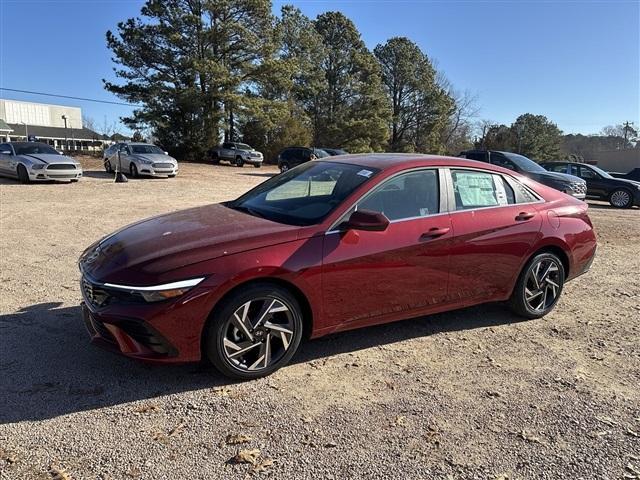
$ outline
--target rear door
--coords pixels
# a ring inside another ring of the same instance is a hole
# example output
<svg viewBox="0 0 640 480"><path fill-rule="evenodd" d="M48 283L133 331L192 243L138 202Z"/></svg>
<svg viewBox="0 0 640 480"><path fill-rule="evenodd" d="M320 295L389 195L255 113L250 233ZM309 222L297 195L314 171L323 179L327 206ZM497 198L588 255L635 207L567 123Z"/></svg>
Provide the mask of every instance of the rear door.
<svg viewBox="0 0 640 480"><path fill-rule="evenodd" d="M509 295L523 259L530 252L542 225L541 215L538 210L539 200L531 191L511 177L475 169L450 169L448 177L453 194L451 200L456 210L450 213L454 237L451 249L449 295L462 301L477 299L500 300Z"/></svg>
<svg viewBox="0 0 640 480"><path fill-rule="evenodd" d="M382 212L390 221L388 228L381 232L336 229L326 234L323 249L323 307L329 325L354 324L363 325L376 323L389 315L409 316L423 312L446 301L448 277L449 251L452 237L449 213L441 211L440 175L437 169L423 169L401 174L385 181L357 203L342 219L346 220L354 209Z"/></svg>

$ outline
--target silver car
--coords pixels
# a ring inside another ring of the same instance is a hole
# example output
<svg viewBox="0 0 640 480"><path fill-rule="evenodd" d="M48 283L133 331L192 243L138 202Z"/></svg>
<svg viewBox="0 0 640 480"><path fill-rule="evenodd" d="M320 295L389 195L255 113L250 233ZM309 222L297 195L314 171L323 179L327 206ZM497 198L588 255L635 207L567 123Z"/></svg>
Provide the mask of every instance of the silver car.
<svg viewBox="0 0 640 480"><path fill-rule="evenodd" d="M178 162L160 148L154 145L145 143L121 143L105 161L105 170L110 173L118 170L134 178L141 176L162 176L175 177L178 171Z"/></svg>
<svg viewBox="0 0 640 480"><path fill-rule="evenodd" d="M74 159L63 155L47 144L36 142L10 142L0 144L0 175L19 179L23 184L35 181L54 181L77 182L83 175L81 164Z"/></svg>

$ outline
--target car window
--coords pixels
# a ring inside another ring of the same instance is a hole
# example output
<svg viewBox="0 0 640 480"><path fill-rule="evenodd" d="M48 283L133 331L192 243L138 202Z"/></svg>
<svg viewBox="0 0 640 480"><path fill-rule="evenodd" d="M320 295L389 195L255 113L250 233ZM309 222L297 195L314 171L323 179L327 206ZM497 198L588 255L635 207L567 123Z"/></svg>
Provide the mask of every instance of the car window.
<svg viewBox="0 0 640 480"><path fill-rule="evenodd" d="M291 149L286 149L281 152L280 157L283 160L289 160L291 157Z"/></svg>
<svg viewBox="0 0 640 480"><path fill-rule="evenodd" d="M490 157L490 163L496 165L515 171L519 171L515 163L503 156L499 154L492 154Z"/></svg>
<svg viewBox="0 0 640 480"><path fill-rule="evenodd" d="M374 177L378 170L374 168L366 168L356 165L319 161L317 162L307 162L282 174L275 176L256 187L235 201L228 203L228 207L277 222L295 225L311 225L319 223L348 197L357 188Z"/></svg>
<svg viewBox="0 0 640 480"><path fill-rule="evenodd" d="M223 143L222 147L225 149L232 149L234 145L231 143Z"/></svg>
<svg viewBox="0 0 640 480"><path fill-rule="evenodd" d="M411 172L399 175L381 184L357 204L356 209L373 211L383 213L390 221L431 215L439 212L439 184L437 170L430 169Z"/></svg>
<svg viewBox="0 0 640 480"><path fill-rule="evenodd" d="M566 173L567 173L574 176L579 176L579 174L578 165L573 164L569 164L571 165L568 165L568 169Z"/></svg>
<svg viewBox="0 0 640 480"><path fill-rule="evenodd" d="M553 164L547 166L547 170L554 172L563 173L567 173L567 165L563 164Z"/></svg>
<svg viewBox="0 0 640 480"><path fill-rule="evenodd" d="M0 153L4 153L6 152L10 154L12 151L10 146L8 145L10 144L3 143L5 144L0 144Z"/></svg>
<svg viewBox="0 0 640 480"><path fill-rule="evenodd" d="M465 158L478 161L486 161L486 153L484 152L467 152L462 156Z"/></svg>
<svg viewBox="0 0 640 480"><path fill-rule="evenodd" d="M501 206L515 203L515 195L513 189L500 175L483 172L467 170L452 170L451 174L453 182L456 210L461 210L494 206Z"/></svg>
<svg viewBox="0 0 640 480"><path fill-rule="evenodd" d="M594 171L588 167L582 166L579 167L580 172L579 176L584 179L596 179L600 178L598 174Z"/></svg>

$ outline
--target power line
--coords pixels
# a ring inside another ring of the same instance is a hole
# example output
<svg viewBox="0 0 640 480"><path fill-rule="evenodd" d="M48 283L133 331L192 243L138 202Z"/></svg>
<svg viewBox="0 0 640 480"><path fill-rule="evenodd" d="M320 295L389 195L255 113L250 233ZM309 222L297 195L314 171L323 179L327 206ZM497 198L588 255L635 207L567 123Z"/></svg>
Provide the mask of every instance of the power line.
<svg viewBox="0 0 640 480"><path fill-rule="evenodd" d="M134 107L142 107L142 105L132 104L127 103L104 100L94 99L79 97L48 93L31 91L16 89L0 87L0 90L22 93L62 98L78 100L98 103L119 105L123 106Z"/></svg>

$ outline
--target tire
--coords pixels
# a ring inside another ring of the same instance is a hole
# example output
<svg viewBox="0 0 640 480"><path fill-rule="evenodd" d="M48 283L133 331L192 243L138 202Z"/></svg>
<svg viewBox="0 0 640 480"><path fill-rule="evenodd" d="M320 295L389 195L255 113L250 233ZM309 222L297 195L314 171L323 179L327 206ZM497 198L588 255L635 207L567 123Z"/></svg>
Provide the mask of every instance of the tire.
<svg viewBox="0 0 640 480"><path fill-rule="evenodd" d="M242 168L244 166L244 162L242 158L239 156L237 156L235 161L235 165L238 167Z"/></svg>
<svg viewBox="0 0 640 480"><path fill-rule="evenodd" d="M136 165L133 163L131 163L130 166L130 174L131 178L138 178L139 176L138 170Z"/></svg>
<svg viewBox="0 0 640 480"><path fill-rule="evenodd" d="M254 163L254 167L257 168L261 168L261 164L259 163L255 164Z"/></svg>
<svg viewBox="0 0 640 480"><path fill-rule="evenodd" d="M289 170L290 168L289 164L286 162L282 162L279 166L281 174Z"/></svg>
<svg viewBox="0 0 640 480"><path fill-rule="evenodd" d="M536 255L527 262L520 275L509 301L509 305L512 311L518 315L530 319L541 318L553 310L562 292L565 278L565 271L561 260L554 253L544 252Z"/></svg>
<svg viewBox="0 0 640 480"><path fill-rule="evenodd" d="M17 168L17 172L18 180L23 184L28 184L30 183L30 179L27 171L25 166L21 164L19 164Z"/></svg>
<svg viewBox="0 0 640 480"><path fill-rule="evenodd" d="M113 169L109 160L105 160L104 166L107 173L113 173Z"/></svg>
<svg viewBox="0 0 640 480"><path fill-rule="evenodd" d="M205 334L205 355L220 373L231 378L246 380L267 376L288 363L300 345L303 329L302 312L297 300L289 290L270 283L259 283L234 293L215 309ZM238 355L238 350L246 353ZM260 313L267 311L264 316Z"/></svg>
<svg viewBox="0 0 640 480"><path fill-rule="evenodd" d="M220 159L217 152L211 155L211 160L213 164L218 164L220 163Z"/></svg>
<svg viewBox="0 0 640 480"><path fill-rule="evenodd" d="M609 202L613 207L622 209L631 208L633 201L633 195L629 190L622 188L613 191L609 196Z"/></svg>

